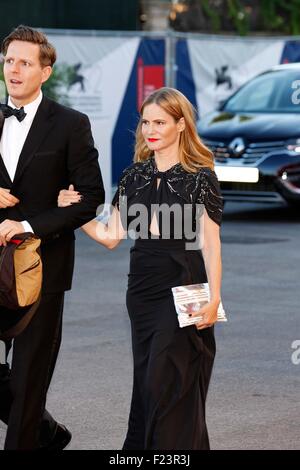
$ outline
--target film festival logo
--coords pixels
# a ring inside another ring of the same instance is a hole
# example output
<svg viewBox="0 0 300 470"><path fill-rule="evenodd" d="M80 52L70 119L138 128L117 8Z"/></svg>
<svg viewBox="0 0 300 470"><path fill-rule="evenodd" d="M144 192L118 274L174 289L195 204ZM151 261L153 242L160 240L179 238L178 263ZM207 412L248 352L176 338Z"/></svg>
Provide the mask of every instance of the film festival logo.
<svg viewBox="0 0 300 470"><path fill-rule="evenodd" d="M220 85L227 84L228 91L229 89L230 91L233 87L232 80L231 76L228 71L229 67L228 65L224 65L218 68L215 68L215 83L216 87Z"/></svg>
<svg viewBox="0 0 300 470"><path fill-rule="evenodd" d="M117 222L110 217L113 210L113 206L106 204L99 206L97 212L99 221L107 224L107 237L117 239L120 233L124 234L124 238L135 240L140 239L144 240L149 239L155 239L159 238L165 240L185 240L185 250L198 250L203 247L204 239L204 204L185 204L183 205L176 203L170 206L167 204L151 204L150 212L146 205L138 203L132 204L128 207L126 196L121 196L119 202L120 217ZM99 224L99 236L103 237L102 225ZM155 232L149 229L150 226L156 228Z"/></svg>
<svg viewBox="0 0 300 470"><path fill-rule="evenodd" d="M86 91L85 82L85 78L80 71L82 64L80 63L78 63L72 66L72 75L70 79L70 81L68 85L68 89L69 91L71 87L78 84L80 91L84 92Z"/></svg>

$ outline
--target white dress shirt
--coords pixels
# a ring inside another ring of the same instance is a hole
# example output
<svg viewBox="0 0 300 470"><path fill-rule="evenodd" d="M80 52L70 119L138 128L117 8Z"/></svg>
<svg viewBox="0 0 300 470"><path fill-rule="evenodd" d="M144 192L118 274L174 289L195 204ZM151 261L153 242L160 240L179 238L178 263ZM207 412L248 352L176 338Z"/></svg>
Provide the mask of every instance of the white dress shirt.
<svg viewBox="0 0 300 470"><path fill-rule="evenodd" d="M13 182L15 175L20 155L28 134L34 118L43 96L41 91L39 95L34 101L24 106L24 110L27 116L20 123L15 116L11 116L5 119L0 144L0 152L10 178ZM25 232L33 232L32 228L27 221L21 221ZM9 96L8 105L15 109L16 107Z"/></svg>

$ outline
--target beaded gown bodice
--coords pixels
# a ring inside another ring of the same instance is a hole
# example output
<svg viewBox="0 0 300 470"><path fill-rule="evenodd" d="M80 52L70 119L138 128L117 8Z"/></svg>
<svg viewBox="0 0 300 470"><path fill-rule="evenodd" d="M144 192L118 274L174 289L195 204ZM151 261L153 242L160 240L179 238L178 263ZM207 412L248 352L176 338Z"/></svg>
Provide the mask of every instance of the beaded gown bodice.
<svg viewBox="0 0 300 470"><path fill-rule="evenodd" d="M149 234L154 212L157 214L157 219L160 235L163 231L164 216L166 219L166 212L157 208L174 208L174 213L170 210L170 239L179 232L185 233L184 228L187 220L193 220L193 230L197 219L202 215L204 208L213 221L220 225L222 217L223 201L218 180L214 171L207 167L202 167L196 173L187 172L179 162L166 171L160 172L157 168L154 157L150 157L147 161L134 163L123 171L119 182L118 189L113 199L113 205L117 205L120 211L123 226L127 229L130 224L137 220L138 206L142 204L141 211L144 207L148 217L145 236ZM181 207L182 217L178 217ZM142 232L141 227L135 227Z"/></svg>

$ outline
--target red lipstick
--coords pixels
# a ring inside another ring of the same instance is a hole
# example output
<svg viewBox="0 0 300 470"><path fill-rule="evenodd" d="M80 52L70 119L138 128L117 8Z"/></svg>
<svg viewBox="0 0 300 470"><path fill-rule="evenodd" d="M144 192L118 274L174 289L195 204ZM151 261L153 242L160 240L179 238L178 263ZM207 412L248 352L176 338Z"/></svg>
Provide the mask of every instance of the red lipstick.
<svg viewBox="0 0 300 470"><path fill-rule="evenodd" d="M149 143L150 142L154 142L158 141L158 139L152 138L148 138Z"/></svg>

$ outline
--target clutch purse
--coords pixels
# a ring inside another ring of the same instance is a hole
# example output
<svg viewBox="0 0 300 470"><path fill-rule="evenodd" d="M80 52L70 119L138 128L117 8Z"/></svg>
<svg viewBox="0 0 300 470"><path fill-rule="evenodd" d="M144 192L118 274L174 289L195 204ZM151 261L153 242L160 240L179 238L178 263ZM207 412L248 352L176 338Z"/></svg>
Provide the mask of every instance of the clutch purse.
<svg viewBox="0 0 300 470"><path fill-rule="evenodd" d="M201 284L196 284L177 286L172 288L172 292L176 311L178 316L179 326L182 327L189 326L202 320L203 316L189 317L189 314L200 310L205 304L209 302L210 296L209 287L208 283L203 283ZM218 308L218 312L217 322L227 322L227 318L221 301Z"/></svg>

